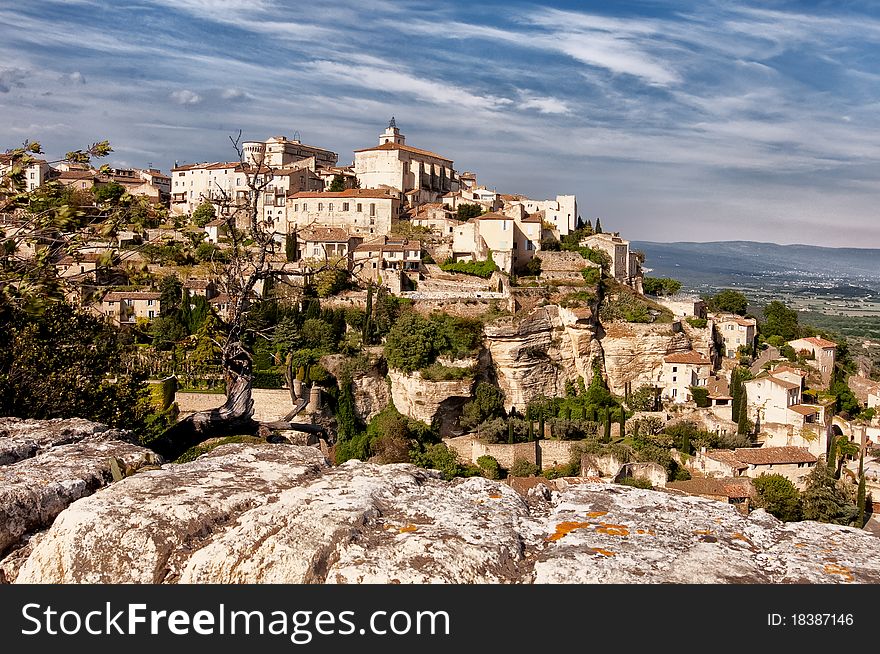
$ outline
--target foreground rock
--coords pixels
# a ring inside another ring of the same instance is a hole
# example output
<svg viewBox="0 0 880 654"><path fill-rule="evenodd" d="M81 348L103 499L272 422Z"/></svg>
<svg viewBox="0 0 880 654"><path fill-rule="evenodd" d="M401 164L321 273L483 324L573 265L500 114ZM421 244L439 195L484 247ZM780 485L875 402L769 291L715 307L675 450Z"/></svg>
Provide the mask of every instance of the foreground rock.
<svg viewBox="0 0 880 654"><path fill-rule="evenodd" d="M113 481L113 468L119 476L158 461L153 452L119 439L126 434L97 424L79 420L41 421L22 421L4 418L0 423L0 537L0 556L24 537L48 526L72 502L95 492Z"/></svg>
<svg viewBox="0 0 880 654"><path fill-rule="evenodd" d="M316 449L291 446L238 444L223 446L193 462L137 474L74 503L15 560L19 583L123 582L236 583L633 583L879 583L880 569L876 538L862 530L812 523L783 524L761 511L744 518L731 506L708 500L604 484L561 484L562 490L521 496L502 483L477 478L444 482L435 473L404 464L382 466L354 461L331 469Z"/></svg>

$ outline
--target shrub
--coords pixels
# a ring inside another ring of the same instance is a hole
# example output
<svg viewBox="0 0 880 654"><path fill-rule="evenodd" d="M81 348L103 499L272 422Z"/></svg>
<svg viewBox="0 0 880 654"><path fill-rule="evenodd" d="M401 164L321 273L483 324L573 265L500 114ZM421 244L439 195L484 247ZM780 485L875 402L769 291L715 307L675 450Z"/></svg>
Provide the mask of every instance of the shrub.
<svg viewBox="0 0 880 654"><path fill-rule="evenodd" d="M528 477L536 475L538 471L538 467L534 464L524 459L516 459L510 469L509 474L515 477Z"/></svg>
<svg viewBox="0 0 880 654"><path fill-rule="evenodd" d="M707 388L700 386L691 386L689 389L697 407L704 408L709 407L711 403L709 399L709 392Z"/></svg>
<svg viewBox="0 0 880 654"><path fill-rule="evenodd" d="M283 373L274 371L255 371L253 374L253 388L270 389L275 389L282 388L284 384L284 377Z"/></svg>
<svg viewBox="0 0 880 654"><path fill-rule="evenodd" d="M677 280L670 278L664 278L644 277L643 282L643 289L645 294L657 296L664 296L673 295L681 289L682 284Z"/></svg>
<svg viewBox="0 0 880 654"><path fill-rule="evenodd" d="M533 256L526 264L524 268L525 274L532 276L539 276L542 270L541 267L542 260L537 256Z"/></svg>
<svg viewBox="0 0 880 654"><path fill-rule="evenodd" d="M702 318L691 317L686 319L688 324L695 328L701 329L707 327L708 321Z"/></svg>
<svg viewBox="0 0 880 654"><path fill-rule="evenodd" d="M445 366L435 362L420 371L421 378L431 381L444 381L461 380L474 377L474 367Z"/></svg>
<svg viewBox="0 0 880 654"><path fill-rule="evenodd" d="M474 392L473 399L464 405L460 422L461 427L465 429L471 429L492 418L505 416L504 403L504 395L502 391L493 385L483 382L479 382Z"/></svg>
<svg viewBox="0 0 880 654"><path fill-rule="evenodd" d="M784 476L777 474L763 474L752 480L758 496L755 502L756 508L763 508L779 519L786 522L800 520L802 516L800 494L792 482Z"/></svg>
<svg viewBox="0 0 880 654"><path fill-rule="evenodd" d="M582 269L581 273L586 283L592 285L598 284L601 278L601 269L593 267L587 267Z"/></svg>
<svg viewBox="0 0 880 654"><path fill-rule="evenodd" d="M527 421L514 418L494 418L496 419L488 420L479 425L477 432L480 438L490 444L503 444L509 442L512 430L514 442L527 442L529 437Z"/></svg>
<svg viewBox="0 0 880 654"><path fill-rule="evenodd" d="M555 238L551 236L542 239L540 243L541 250L548 251L561 251L561 245L559 241Z"/></svg>
<svg viewBox="0 0 880 654"><path fill-rule="evenodd" d="M481 471L482 476L487 478L496 480L501 478L502 469L498 461L493 457L488 455L484 455L477 458L477 464Z"/></svg>
<svg viewBox="0 0 880 654"><path fill-rule="evenodd" d="M653 489L653 485L650 481L643 479L631 477L623 477L616 482L619 484L644 489Z"/></svg>
<svg viewBox="0 0 880 654"><path fill-rule="evenodd" d="M472 275L487 279L498 269L490 254L486 261L456 262L449 260L440 265L442 271Z"/></svg>
<svg viewBox="0 0 880 654"><path fill-rule="evenodd" d="M215 218L216 212L214 206L209 202L203 202L192 212L192 220L198 227L203 227Z"/></svg>
<svg viewBox="0 0 880 654"><path fill-rule="evenodd" d="M465 220L482 215L483 211L483 207L478 204L460 204L456 211L456 215L459 220Z"/></svg>

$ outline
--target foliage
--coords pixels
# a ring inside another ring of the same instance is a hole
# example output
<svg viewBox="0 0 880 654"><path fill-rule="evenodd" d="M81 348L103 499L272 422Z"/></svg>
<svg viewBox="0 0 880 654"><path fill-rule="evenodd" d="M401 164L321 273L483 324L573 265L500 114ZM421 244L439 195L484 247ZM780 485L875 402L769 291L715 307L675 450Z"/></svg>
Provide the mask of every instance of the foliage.
<svg viewBox="0 0 880 654"><path fill-rule="evenodd" d="M797 311L788 307L782 302L775 300L766 305L763 310L764 321L761 323L760 328L762 334L765 338L770 336L777 335L788 341L798 338L800 334Z"/></svg>
<svg viewBox="0 0 880 654"><path fill-rule="evenodd" d="M121 184L115 181L104 184L96 185L92 192L96 202L103 204L114 205L118 204L123 195L126 193L125 187Z"/></svg>
<svg viewBox="0 0 880 654"><path fill-rule="evenodd" d="M335 174L330 184L327 189L327 191L332 192L341 192L345 190L345 177L340 174Z"/></svg>
<svg viewBox="0 0 880 654"><path fill-rule="evenodd" d="M336 294L348 288L350 284L348 272L340 268L332 267L331 268L318 271L314 276L315 289L319 298L326 298Z"/></svg>
<svg viewBox="0 0 880 654"><path fill-rule="evenodd" d="M525 459L517 458L509 470L509 475L515 477L528 477L536 475L538 472L538 468L535 464L530 462Z"/></svg>
<svg viewBox="0 0 880 654"><path fill-rule="evenodd" d="M686 319L687 323L691 326L698 329L702 329L707 327L708 321L702 318L691 317Z"/></svg>
<svg viewBox="0 0 880 654"><path fill-rule="evenodd" d="M437 313L425 318L413 310L402 315L388 334L385 346L385 355L389 365L404 372L411 372L428 367L442 354L457 358L469 355L479 346L482 335L482 324L478 321Z"/></svg>
<svg viewBox="0 0 880 654"><path fill-rule="evenodd" d="M710 297L706 298L707 307L710 311L717 312L731 313L744 316L748 308L748 300L746 296L737 291L727 289L721 291Z"/></svg>
<svg viewBox="0 0 880 654"><path fill-rule="evenodd" d="M680 281L670 278L664 278L644 277L643 282L643 289L645 294L657 296L667 296L674 295L680 291L682 285Z"/></svg>
<svg viewBox="0 0 880 654"><path fill-rule="evenodd" d="M469 466L462 466L458 461L454 452L442 443L428 445L423 448L411 451L411 462L420 467L439 470L443 475L444 479L450 480L456 477L467 477L480 474L480 468Z"/></svg>
<svg viewBox="0 0 880 654"><path fill-rule="evenodd" d="M555 237L549 236L544 238L540 242L540 249L543 251L561 251L561 243Z"/></svg>
<svg viewBox="0 0 880 654"><path fill-rule="evenodd" d="M633 411L653 411L657 409L657 400L659 396L656 386L648 385L643 385L630 394L628 405Z"/></svg>
<svg viewBox="0 0 880 654"><path fill-rule="evenodd" d="M482 215L483 211L483 207L478 204L460 204L457 208L456 215L459 220L467 220Z"/></svg>
<svg viewBox="0 0 880 654"><path fill-rule="evenodd" d="M590 285L594 285L598 284L601 278L601 268L591 267L586 267L581 270L582 276L585 282Z"/></svg>
<svg viewBox="0 0 880 654"><path fill-rule="evenodd" d="M105 322L62 302L52 304L37 314L31 314L0 296L0 323L5 326L0 332L0 415L39 419L78 417L132 430L145 442L175 420L170 413L157 417L148 387L144 384L145 372L127 366L129 348L123 342L118 331Z"/></svg>
<svg viewBox="0 0 880 654"><path fill-rule="evenodd" d="M478 382L472 399L463 406L460 426L467 431L488 420L505 416L503 392L495 386L484 382Z"/></svg>
<svg viewBox="0 0 880 654"><path fill-rule="evenodd" d="M845 381L839 380L831 384L830 393L836 397L836 406L837 412L846 418L853 418L859 415L861 408L858 400Z"/></svg>
<svg viewBox="0 0 880 654"><path fill-rule="evenodd" d="M194 224L200 227L204 227L207 223L212 221L216 216L216 211L213 205L209 202L205 201L200 204L193 212L191 217Z"/></svg>
<svg viewBox="0 0 880 654"><path fill-rule="evenodd" d="M649 313L648 306L633 293L619 292L612 295L606 295L600 308L600 318L603 322L622 321L634 323L649 323L654 321L654 317Z"/></svg>
<svg viewBox="0 0 880 654"><path fill-rule="evenodd" d="M708 407L712 404L709 399L709 392L707 388L703 386L690 386L689 389L692 396L697 407L704 408Z"/></svg>
<svg viewBox="0 0 880 654"><path fill-rule="evenodd" d="M539 276L542 271L541 265L542 261L540 257L536 255L531 258L526 264L524 268L524 274L531 276Z"/></svg>
<svg viewBox="0 0 880 654"><path fill-rule="evenodd" d="M836 480L821 456L819 461L813 468L806 479L806 487L801 496L803 511L803 515L805 519L844 525L853 524L858 518L859 511L846 489L849 484L846 480Z"/></svg>
<svg viewBox="0 0 880 654"><path fill-rule="evenodd" d="M627 476L619 479L616 483L637 488L652 490L653 488L652 482L646 479L636 478Z"/></svg>
<svg viewBox="0 0 880 654"><path fill-rule="evenodd" d="M487 477L485 478L496 480L502 478L502 470L500 464L494 457L487 455L483 455L477 458L477 466L480 468L482 476Z"/></svg>
<svg viewBox="0 0 880 654"><path fill-rule="evenodd" d="M787 478L778 474L769 474L765 473L752 480L758 496L755 503L756 508L763 508L778 519L787 522L802 520L802 511L800 494L792 482Z"/></svg>
<svg viewBox="0 0 880 654"><path fill-rule="evenodd" d="M498 269L494 261L490 252L486 261L455 262L450 259L440 265L441 269L447 272L467 274L487 279Z"/></svg>
<svg viewBox="0 0 880 654"><path fill-rule="evenodd" d="M478 436L487 443L492 444L496 444L511 443L511 436L513 443L522 442L528 442L529 438L528 422L524 420L516 418L501 418L499 417L485 421L478 426L477 430Z"/></svg>
<svg viewBox="0 0 880 654"><path fill-rule="evenodd" d="M473 367L446 366L436 362L419 371L422 378L429 381L452 381L473 378L475 372Z"/></svg>

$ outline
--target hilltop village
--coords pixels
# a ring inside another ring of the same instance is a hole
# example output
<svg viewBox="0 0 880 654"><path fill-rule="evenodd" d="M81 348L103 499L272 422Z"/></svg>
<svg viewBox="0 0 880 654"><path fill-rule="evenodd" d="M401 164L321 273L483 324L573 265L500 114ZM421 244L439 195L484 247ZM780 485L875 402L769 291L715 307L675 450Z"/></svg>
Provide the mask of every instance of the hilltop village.
<svg viewBox="0 0 880 654"><path fill-rule="evenodd" d="M446 478L478 476L504 480L526 496L568 484L603 481L733 503L743 514L762 507L783 520L809 519L863 526L880 485L875 455L880 439L880 386L867 371L854 371L844 341L797 323L797 314L777 301L752 316L747 299L732 290L704 298L682 295L677 280L645 276L645 256L601 217L582 217L574 194L542 199L498 191L475 172L460 172L448 156L409 144L393 118L373 144L355 151L352 165L340 165L338 153L282 136L236 143L238 160L179 164L170 170L94 167L102 149L49 163L33 148L1 155L4 254L6 302L15 307L29 285L57 293L75 315L90 315L90 330L112 329L114 366L101 373L100 387L129 374L148 389L149 412L137 415L143 445L188 415L222 406L230 389L226 344L234 333L247 348L248 411L270 427L206 440L181 455L187 461L222 443L257 440L315 446L335 465L353 459L383 463L409 462L441 471ZM106 415L60 395L51 409L24 409L25 399L9 396L4 414L32 418L85 417L127 428L124 409ZM27 351L30 337L23 331L4 346L10 353Z"/></svg>

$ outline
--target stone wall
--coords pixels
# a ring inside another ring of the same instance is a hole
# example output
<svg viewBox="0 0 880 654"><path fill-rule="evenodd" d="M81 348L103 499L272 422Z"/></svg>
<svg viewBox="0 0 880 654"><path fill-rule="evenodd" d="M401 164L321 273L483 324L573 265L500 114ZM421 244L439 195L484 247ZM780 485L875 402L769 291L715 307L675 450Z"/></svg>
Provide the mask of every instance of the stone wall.
<svg viewBox="0 0 880 654"><path fill-rule="evenodd" d="M280 420L293 409L288 389L253 389L252 394L254 405L254 419L260 422L268 422ZM225 403L226 399L225 394L219 393L209 393L177 392L175 398L180 410L180 420L193 413L219 407Z"/></svg>
<svg viewBox="0 0 880 654"><path fill-rule="evenodd" d="M486 455L494 457L503 468L510 468L517 459L523 459L544 469L570 463L572 453L576 446L578 441L566 441L544 440L512 444L503 443L499 444L488 444L481 441L474 434L460 437L444 439L444 443L455 452L461 462L476 464L479 457Z"/></svg>

